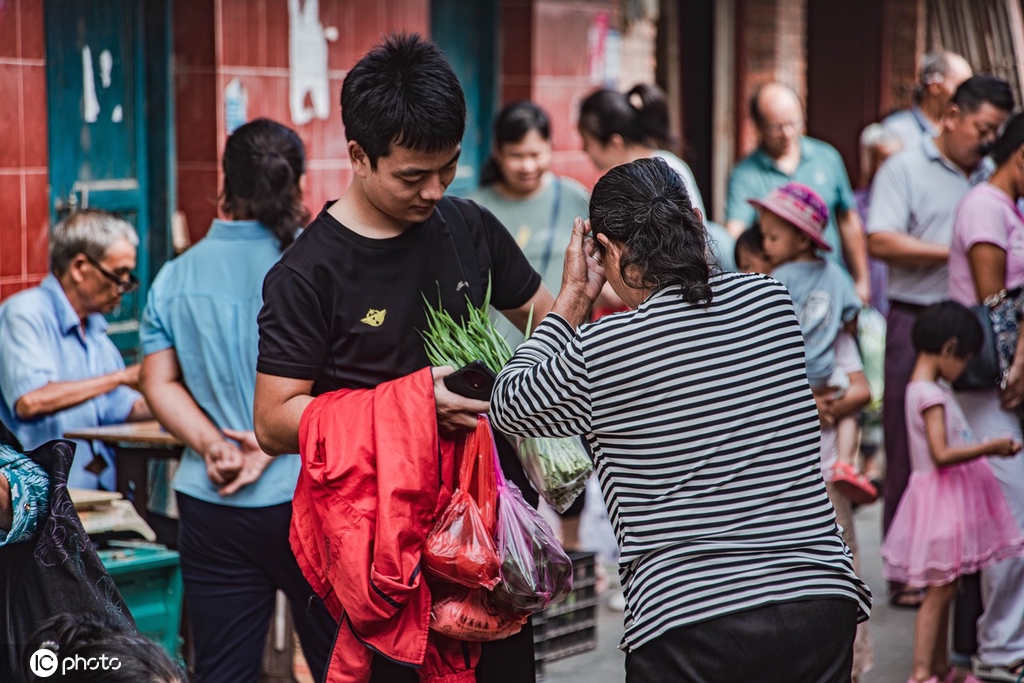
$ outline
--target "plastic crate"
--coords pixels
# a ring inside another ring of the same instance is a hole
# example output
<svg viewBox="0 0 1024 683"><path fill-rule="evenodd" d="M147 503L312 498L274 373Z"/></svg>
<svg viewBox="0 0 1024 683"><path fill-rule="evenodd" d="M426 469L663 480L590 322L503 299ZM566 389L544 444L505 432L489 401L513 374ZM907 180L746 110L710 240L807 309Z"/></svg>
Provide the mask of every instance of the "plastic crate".
<svg viewBox="0 0 1024 683"><path fill-rule="evenodd" d="M533 617L533 631L535 658L538 674L543 673L543 663L555 660L581 652L595 649L597 645L597 611L599 602L596 592L596 558L593 552L570 552L569 556L573 563L573 589L564 601L550 606Z"/></svg>
<svg viewBox="0 0 1024 683"><path fill-rule="evenodd" d="M109 548L98 551L100 558L124 599L140 633L157 643L173 658L177 659L179 655L179 632L182 604L182 578L178 553L156 544L112 544Z"/></svg>

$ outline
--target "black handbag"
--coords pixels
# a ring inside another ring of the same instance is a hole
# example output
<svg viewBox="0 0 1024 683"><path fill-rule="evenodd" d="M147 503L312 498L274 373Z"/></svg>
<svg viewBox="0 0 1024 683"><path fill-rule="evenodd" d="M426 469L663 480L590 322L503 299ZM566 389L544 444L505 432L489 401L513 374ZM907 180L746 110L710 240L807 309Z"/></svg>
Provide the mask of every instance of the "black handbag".
<svg viewBox="0 0 1024 683"><path fill-rule="evenodd" d="M44 620L59 613L102 612L108 614L127 630L135 631L134 621L119 592L92 545L67 492L67 475L76 448L72 442L57 440L46 443L28 454L50 477L50 509L45 521L41 519L36 540L16 543L0 547L0 601L5 609L0 616L0 681L26 680L21 671L23 648L30 636ZM0 440L16 447L17 441L4 427L0 432Z"/></svg>
<svg viewBox="0 0 1024 683"><path fill-rule="evenodd" d="M964 372L952 386L958 391L980 391L1002 388L1015 352L1020 321L1020 312L1024 303L1024 286L1010 290L1004 290L986 299L982 304L970 308L971 312L977 317L983 333L982 345L977 354L971 358Z"/></svg>

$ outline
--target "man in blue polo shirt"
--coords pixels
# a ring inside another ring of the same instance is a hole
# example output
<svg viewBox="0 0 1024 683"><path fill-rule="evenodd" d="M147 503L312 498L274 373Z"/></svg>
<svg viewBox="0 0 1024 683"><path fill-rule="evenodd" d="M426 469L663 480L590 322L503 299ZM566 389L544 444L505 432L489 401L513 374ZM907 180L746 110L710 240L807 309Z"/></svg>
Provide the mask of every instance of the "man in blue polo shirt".
<svg viewBox="0 0 1024 683"><path fill-rule="evenodd" d="M122 295L139 287L134 275L138 237L128 222L99 210L84 210L68 216L55 226L50 237L51 273L38 286L12 296L0 306L0 339L4 340L0 362L0 418L26 447L30 450L71 430L152 418L148 405L134 388L138 383L139 366L126 367L117 348L106 334L107 322L103 315L120 306ZM114 454L106 445L79 441L68 479L68 487L113 490L115 485Z"/></svg>
<svg viewBox="0 0 1024 683"><path fill-rule="evenodd" d="M754 223L757 214L748 200L762 198L774 189L793 181L809 186L823 198L829 209L829 218L824 237L833 249L828 255L851 274L858 296L864 301L869 301L870 287L865 240L852 189L840 155L831 145L804 135L804 117L800 100L791 89L780 83L770 83L758 89L750 101L750 115L758 131L759 147L735 167L729 181L726 221L727 230L735 238Z"/></svg>

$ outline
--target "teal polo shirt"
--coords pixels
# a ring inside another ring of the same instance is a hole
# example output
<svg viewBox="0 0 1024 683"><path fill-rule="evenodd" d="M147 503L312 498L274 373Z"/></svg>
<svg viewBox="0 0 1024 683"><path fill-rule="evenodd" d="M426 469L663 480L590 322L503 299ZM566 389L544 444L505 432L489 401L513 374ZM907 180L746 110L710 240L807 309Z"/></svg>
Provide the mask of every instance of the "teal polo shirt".
<svg viewBox="0 0 1024 683"><path fill-rule="evenodd" d="M829 210L829 218L824 237L833 250L830 256L839 264L843 266L841 244L835 217L838 211L855 210L856 203L845 167L837 150L825 142L804 136L800 140L801 158L795 172L791 175L780 170L775 161L759 148L739 163L732 172L729 183L727 207L727 221L737 220L750 227L757 218L756 209L746 200L762 198L774 189L792 181L801 183L811 188L821 196Z"/></svg>

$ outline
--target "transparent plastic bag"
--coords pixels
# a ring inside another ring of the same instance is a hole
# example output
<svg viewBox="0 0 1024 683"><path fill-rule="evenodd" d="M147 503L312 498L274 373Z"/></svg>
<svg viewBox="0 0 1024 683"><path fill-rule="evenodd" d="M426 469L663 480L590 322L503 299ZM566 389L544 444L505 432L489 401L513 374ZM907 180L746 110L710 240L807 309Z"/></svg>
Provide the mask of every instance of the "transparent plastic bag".
<svg viewBox="0 0 1024 683"><path fill-rule="evenodd" d="M868 408L872 412L880 410L884 388L884 361L885 353L886 321L883 315L871 307L864 307L858 317L857 340L865 375L871 391L872 398Z"/></svg>
<svg viewBox="0 0 1024 683"><path fill-rule="evenodd" d="M430 628L456 640L484 642L504 639L519 632L529 615L512 613L492 601L490 592L481 588L472 589L453 585L446 585L432 590L433 598L430 619Z"/></svg>
<svg viewBox="0 0 1024 683"><path fill-rule="evenodd" d="M499 559L494 541L494 534L497 500L497 485L493 455L494 447L489 424L482 415L475 431L468 434L456 451L456 455L460 462L460 472L456 490L448 506L427 537L423 554L423 564L430 574L437 578L470 587L493 588L499 581Z"/></svg>
<svg viewBox="0 0 1024 683"><path fill-rule="evenodd" d="M572 589L572 563L544 518L523 499L521 492L514 483L506 480L499 470L497 474L498 488L497 544L500 563L501 582L493 589L492 597L496 603L517 613L534 613L542 610L550 603L564 598ZM498 458L496 450L494 456L496 464Z"/></svg>
<svg viewBox="0 0 1024 683"><path fill-rule="evenodd" d="M519 440L517 447L518 456L525 472L531 483L548 504L560 513L568 509L583 490L592 472L592 463L589 455L578 437L557 438L537 437L528 437Z"/></svg>

